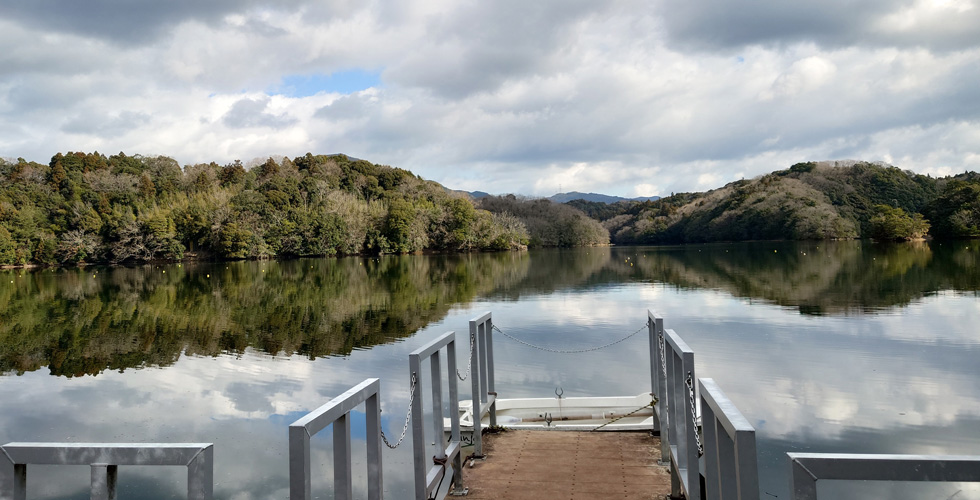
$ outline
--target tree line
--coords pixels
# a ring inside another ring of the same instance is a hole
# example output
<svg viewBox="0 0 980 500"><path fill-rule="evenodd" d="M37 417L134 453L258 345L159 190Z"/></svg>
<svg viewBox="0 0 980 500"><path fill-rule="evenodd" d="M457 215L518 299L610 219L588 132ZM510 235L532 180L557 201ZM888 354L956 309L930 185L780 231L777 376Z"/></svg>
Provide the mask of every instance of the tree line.
<svg viewBox="0 0 980 500"><path fill-rule="evenodd" d="M578 201L568 203L602 222L615 244L675 244L720 241L845 239L870 238L881 240L908 240L926 237L941 238L980 238L980 175L972 172L939 178L917 174L884 164L854 162L842 165L835 162L805 162L753 179L733 182L721 188L701 193L680 193L649 202L621 202L610 205Z"/></svg>
<svg viewBox="0 0 980 500"><path fill-rule="evenodd" d="M247 170L239 160L222 166L213 162L182 167L172 158L161 156L69 152L56 154L47 165L22 159L0 161L0 265L47 265L183 259L189 257L227 259L451 251L502 250L524 248L530 239L525 225L514 216L477 209L469 199L403 170L341 155L312 155L268 160Z"/></svg>

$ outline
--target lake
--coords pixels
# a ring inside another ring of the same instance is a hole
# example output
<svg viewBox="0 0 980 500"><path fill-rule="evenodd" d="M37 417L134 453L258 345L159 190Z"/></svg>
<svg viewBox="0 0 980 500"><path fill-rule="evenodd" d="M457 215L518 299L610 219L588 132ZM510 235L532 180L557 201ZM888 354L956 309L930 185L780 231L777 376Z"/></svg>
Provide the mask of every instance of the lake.
<svg viewBox="0 0 980 500"><path fill-rule="evenodd" d="M389 438L400 435L409 403L408 353L449 330L465 345L468 320L489 310L502 332L539 346L571 350L606 344L644 328L648 308L654 310L695 350L698 376L713 378L757 429L762 498L788 498L788 451L980 455L980 241L875 244L866 242L752 243L662 247L619 247L492 254L404 256L0 271L0 441L215 442L215 497L238 500L288 497L287 425L368 377L381 378L382 423ZM553 397L557 387L567 396L632 395L650 391L647 337L644 332L608 348L583 354L560 354L531 349L500 334L494 336L497 390L501 397ZM828 498L980 498L974 485L822 484L820 493ZM176 468L119 467L119 498L184 498L184 471ZM85 467L33 466L28 468L29 499L88 498L89 469ZM384 479L387 498L409 498L412 478L410 436L398 450L384 450ZM314 438L315 497L330 498L330 438L324 432Z"/></svg>

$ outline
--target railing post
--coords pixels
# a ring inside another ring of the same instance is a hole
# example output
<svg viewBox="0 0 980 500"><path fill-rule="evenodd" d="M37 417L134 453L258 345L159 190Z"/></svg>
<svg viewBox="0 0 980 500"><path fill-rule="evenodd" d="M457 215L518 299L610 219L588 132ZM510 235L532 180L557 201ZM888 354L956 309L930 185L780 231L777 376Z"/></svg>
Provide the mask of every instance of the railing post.
<svg viewBox="0 0 980 500"><path fill-rule="evenodd" d="M450 467L453 467L454 494L461 494L466 492L462 485L462 461L460 456L461 448L459 425L459 408L455 346L455 332L447 333L413 352L409 355L409 364L413 377L418 377L415 397L412 404L412 421L415 487L415 499L424 500L438 494L437 490L447 475ZM431 430L435 434L431 440L441 444L432 458L435 464L431 465L426 454L426 443L431 441L425 437L421 381L420 375L422 363L425 358L429 358L430 366L433 421ZM441 350L444 346L447 350L448 380L449 386L451 430L452 434L449 444L444 448L442 444L446 431L443 413Z"/></svg>
<svg viewBox="0 0 980 500"><path fill-rule="evenodd" d="M425 454L425 448L422 393L420 375L420 357L414 353L409 356L410 380L415 379L416 392L411 404L411 420L413 443L414 485L414 499L423 500L427 497L426 490L426 473L428 469ZM440 411L436 416L442 415Z"/></svg>
<svg viewBox="0 0 980 500"><path fill-rule="evenodd" d="M382 451L380 411L380 399L376 392L365 400L368 483L368 500L381 500L383 496Z"/></svg>
<svg viewBox="0 0 980 500"><path fill-rule="evenodd" d="M26 500L26 464L15 464L6 453L0 453L0 500Z"/></svg>
<svg viewBox="0 0 980 500"><path fill-rule="evenodd" d="M383 493L381 469L380 429L380 408L378 400L380 392L380 379L367 379L313 411L292 423L289 428L289 448L290 500L307 500L311 499L310 438L328 426L333 424L334 486L334 498L338 500L352 498L351 428L350 412L363 402L365 406L366 418L367 465L369 482L368 489L369 500L380 500Z"/></svg>
<svg viewBox="0 0 980 500"><path fill-rule="evenodd" d="M664 367L666 362L660 347L665 344L663 322L663 318L655 313L648 311L648 327L650 347L651 371L651 390L658 401L654 406L653 418L654 424L654 434L660 436L661 444L660 448L661 454L659 465L670 465L670 450L669 423L667 411L668 403L668 386Z"/></svg>
<svg viewBox="0 0 980 500"><path fill-rule="evenodd" d="M492 314L488 312L469 321L469 328L473 352L472 361L472 392L474 429L473 433L474 447L474 456L483 458L482 433L482 413L484 404L488 407L491 425L496 425L496 408L495 399L492 345Z"/></svg>
<svg viewBox="0 0 980 500"><path fill-rule="evenodd" d="M672 466L672 476L684 474L674 486L682 488L688 500L701 500L700 477L697 443L697 429L688 387L686 381L690 378L693 382L696 378L693 350L672 330L665 330L665 354L667 358L668 388L667 394L669 411L668 422L672 459L676 464L676 471ZM681 491L672 488L672 495L679 496Z"/></svg>
<svg viewBox="0 0 980 500"><path fill-rule="evenodd" d="M333 422L333 448L334 470L334 500L352 500L353 496L352 488L351 451L351 426L349 413L344 413Z"/></svg>
<svg viewBox="0 0 980 500"><path fill-rule="evenodd" d="M91 464L90 495L91 500L116 500L116 492L117 466L103 463Z"/></svg>
<svg viewBox="0 0 980 500"><path fill-rule="evenodd" d="M290 494L290 500L312 500L311 486L310 443L311 437L306 428L301 426L290 426L288 431L289 437L289 460Z"/></svg>
<svg viewBox="0 0 980 500"><path fill-rule="evenodd" d="M759 498L757 459L754 429L711 378L699 379L699 389L701 405L705 470L705 497L710 500L755 500Z"/></svg>

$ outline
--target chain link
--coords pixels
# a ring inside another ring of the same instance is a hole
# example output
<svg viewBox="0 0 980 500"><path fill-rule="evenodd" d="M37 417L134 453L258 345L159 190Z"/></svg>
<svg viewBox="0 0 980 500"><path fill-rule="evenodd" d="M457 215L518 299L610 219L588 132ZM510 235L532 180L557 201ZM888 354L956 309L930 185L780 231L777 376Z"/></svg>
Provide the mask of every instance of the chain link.
<svg viewBox="0 0 980 500"><path fill-rule="evenodd" d="M470 338L470 345L469 356L466 371L466 375L460 375L459 370L456 370L456 374L460 381L465 381L468 377L470 375L472 364L474 349L476 342L475 336L471 331Z"/></svg>
<svg viewBox="0 0 980 500"><path fill-rule="evenodd" d="M529 347L548 352L563 354L570 354L590 352L600 350L622 342L636 335L645 329L648 329L646 325L624 337L620 339L610 343L595 347L573 350L560 350L543 347L532 344L508 334L499 329L496 325L493 325L493 329L510 339Z"/></svg>
<svg viewBox="0 0 980 500"><path fill-rule="evenodd" d="M381 437L384 443L388 448L393 449L397 448L403 441L407 433L412 413L412 407L417 384L417 375L413 371L411 379L410 396L409 406L404 426L398 441L393 446L388 440L382 428L381 433Z"/></svg>
<svg viewBox="0 0 980 500"><path fill-rule="evenodd" d="M590 432L594 432L599 430L606 426L607 426L632 415L646 408L653 408L655 404L660 400L651 394L652 398L651 402L643 406L637 408L597 427L593 428Z"/></svg>
<svg viewBox="0 0 980 500"><path fill-rule="evenodd" d="M661 365L663 376L664 385L666 385L667 376L665 342L662 330L658 335L658 339L660 354ZM671 397L666 397L668 395L665 395L666 399L665 400L665 411L663 415L665 424L669 425L670 415L670 401Z"/></svg>
<svg viewBox="0 0 980 500"><path fill-rule="evenodd" d="M691 372L688 372L686 382L688 389L691 413L691 423L693 427L695 439L699 457L703 455L703 447L699 430L697 428L697 416L694 385Z"/></svg>

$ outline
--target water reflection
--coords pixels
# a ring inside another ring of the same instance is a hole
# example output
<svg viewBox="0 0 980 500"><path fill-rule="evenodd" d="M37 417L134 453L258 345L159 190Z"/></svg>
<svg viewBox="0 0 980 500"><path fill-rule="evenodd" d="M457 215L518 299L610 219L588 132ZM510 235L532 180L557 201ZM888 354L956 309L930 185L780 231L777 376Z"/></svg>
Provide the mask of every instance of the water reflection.
<svg viewBox="0 0 980 500"><path fill-rule="evenodd" d="M0 377L0 441L214 441L216 498L287 498L286 427L295 419L369 376L382 379L383 423L389 436L399 435L408 403L407 353L451 329L465 336L467 320L490 309L499 328L534 344L565 350L606 344L642 327L648 307L660 311L696 352L699 376L713 377L759 431L760 473L765 493L787 497L787 451L977 454L980 444L980 354L977 242L890 245L822 243L765 243L658 248L628 247L481 255L308 260L62 271L4 271L0 278L0 363L12 376ZM640 335L601 351L570 356L534 350L498 335L496 342L497 389L503 397L549 397L559 385L566 396L634 394L649 391L648 345ZM180 473L120 469L120 497L168 498L184 488ZM410 437L400 450L384 452L387 498L407 498L411 479ZM29 479L31 498L87 498L85 470L78 481L62 481L38 474ZM316 490L329 496L329 435L315 444ZM974 490L965 489L954 498L978 498Z"/></svg>

